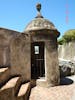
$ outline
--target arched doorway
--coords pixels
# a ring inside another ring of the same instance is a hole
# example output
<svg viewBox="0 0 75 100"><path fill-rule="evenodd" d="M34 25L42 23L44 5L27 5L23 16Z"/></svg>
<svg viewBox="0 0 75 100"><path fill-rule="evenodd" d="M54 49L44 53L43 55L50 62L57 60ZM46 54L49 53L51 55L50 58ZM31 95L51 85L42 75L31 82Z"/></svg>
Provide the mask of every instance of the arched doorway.
<svg viewBox="0 0 75 100"><path fill-rule="evenodd" d="M44 61L45 63L44 58L44 42L35 42L31 44L31 78L34 79L41 77L43 77L45 74L45 66Z"/></svg>

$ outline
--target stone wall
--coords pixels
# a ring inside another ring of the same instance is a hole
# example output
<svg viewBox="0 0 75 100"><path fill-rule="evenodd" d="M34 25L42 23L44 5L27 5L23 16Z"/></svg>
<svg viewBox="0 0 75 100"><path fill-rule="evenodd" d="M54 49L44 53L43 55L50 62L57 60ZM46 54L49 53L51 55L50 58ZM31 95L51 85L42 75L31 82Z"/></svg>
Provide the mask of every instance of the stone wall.
<svg viewBox="0 0 75 100"><path fill-rule="evenodd" d="M57 45L57 41L56 36L55 38L52 34L54 33L50 34L45 32L48 32L44 30L42 31L38 31L33 33L25 34L27 33L22 33L6 29L0 28L0 65L1 67L6 66L10 67L11 75L21 75L22 77L22 81L27 81L31 79L31 43L34 42L44 42L45 44L45 50L44 54L45 58L45 77L47 81L49 84L50 86L50 84L54 85L58 84L59 78L59 71L58 62Z"/></svg>
<svg viewBox="0 0 75 100"><path fill-rule="evenodd" d="M61 45L59 45L58 50L59 59L60 58L70 60L71 60L75 61L75 42L71 42Z"/></svg>
<svg viewBox="0 0 75 100"><path fill-rule="evenodd" d="M45 66L46 70L46 79L49 85L54 86L54 85L58 85L60 81L60 77L58 63L58 58L57 45L56 39L51 39L50 41L46 41L45 43L45 47L46 55L45 54L46 58L46 66L45 64L46 68Z"/></svg>
<svg viewBox="0 0 75 100"><path fill-rule="evenodd" d="M0 67L5 67L6 66L10 67L10 45L11 41L19 32L14 31L2 28L0 28Z"/></svg>
<svg viewBox="0 0 75 100"><path fill-rule="evenodd" d="M9 47L7 46L0 46L0 67L2 67L6 66L10 67L10 54Z"/></svg>
<svg viewBox="0 0 75 100"><path fill-rule="evenodd" d="M6 67L6 66L10 68L11 73L12 77L14 75L21 75L22 77L22 81L26 81L31 79L31 69L30 60L31 62L30 54L31 56L30 52L31 54L30 49L30 36L22 33L7 29L3 28L0 28L0 67Z"/></svg>
<svg viewBox="0 0 75 100"><path fill-rule="evenodd" d="M58 51L57 47L58 49L57 41L56 37L55 37L50 34L45 32L45 29L44 31L40 31L38 32L32 33L32 39L31 37L32 42L44 42L45 44L45 49L44 47L45 51L44 53L45 63L45 76L46 82L48 86L53 86L58 85L60 81L60 76L59 69L58 65L59 67L58 62Z"/></svg>
<svg viewBox="0 0 75 100"><path fill-rule="evenodd" d="M30 43L30 36L22 33L23 34L21 34L14 39L13 40L11 44L10 53L11 51L11 57L10 55L11 59L11 71L12 75L17 75L15 74L19 75L23 75L22 76L23 81L28 80L32 79L31 78L31 61L30 63L31 59L31 56L30 58L31 53L30 48L31 48Z"/></svg>

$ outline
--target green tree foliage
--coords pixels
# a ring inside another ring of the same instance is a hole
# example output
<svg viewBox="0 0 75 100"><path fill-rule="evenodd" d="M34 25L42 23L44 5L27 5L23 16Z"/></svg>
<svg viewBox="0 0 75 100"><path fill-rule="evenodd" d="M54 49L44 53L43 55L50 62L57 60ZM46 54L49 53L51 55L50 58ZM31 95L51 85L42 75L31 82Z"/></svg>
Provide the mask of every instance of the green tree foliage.
<svg viewBox="0 0 75 100"><path fill-rule="evenodd" d="M74 41L75 39L75 30L70 30L66 32L63 37L66 41L67 42Z"/></svg>
<svg viewBox="0 0 75 100"><path fill-rule="evenodd" d="M63 45L61 44L65 43L65 40L62 36L62 38L58 39L58 44Z"/></svg>
<svg viewBox="0 0 75 100"><path fill-rule="evenodd" d="M75 41L75 30L70 30L66 32L65 33L60 40L59 38L58 40L58 44L62 45L63 43L67 43L73 41Z"/></svg>

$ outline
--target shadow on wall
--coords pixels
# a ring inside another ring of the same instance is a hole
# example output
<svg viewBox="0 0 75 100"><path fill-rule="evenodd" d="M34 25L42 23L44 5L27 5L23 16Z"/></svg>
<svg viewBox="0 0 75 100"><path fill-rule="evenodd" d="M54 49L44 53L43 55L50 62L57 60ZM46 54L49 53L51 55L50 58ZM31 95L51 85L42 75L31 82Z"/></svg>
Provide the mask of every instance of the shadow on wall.
<svg viewBox="0 0 75 100"><path fill-rule="evenodd" d="M60 79L60 85L69 85L73 83L73 80L72 80L68 78L64 77Z"/></svg>

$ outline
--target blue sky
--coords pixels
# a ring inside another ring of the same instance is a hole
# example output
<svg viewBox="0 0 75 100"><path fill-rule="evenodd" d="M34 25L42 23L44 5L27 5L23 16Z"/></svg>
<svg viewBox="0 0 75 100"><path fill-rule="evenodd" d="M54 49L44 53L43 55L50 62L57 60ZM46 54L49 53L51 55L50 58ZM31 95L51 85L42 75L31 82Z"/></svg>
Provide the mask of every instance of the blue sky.
<svg viewBox="0 0 75 100"><path fill-rule="evenodd" d="M75 29L75 0L0 0L0 27L3 27L9 29L15 30L21 32L25 31L24 30L24 29L29 22L36 17L37 13L35 6L39 1L42 5L42 9L41 12L43 16L47 19L48 19L52 22L53 22L57 29L60 31L61 35L62 36L64 32L70 29ZM66 21L66 4L68 4L68 18L69 20L67 25Z"/></svg>

